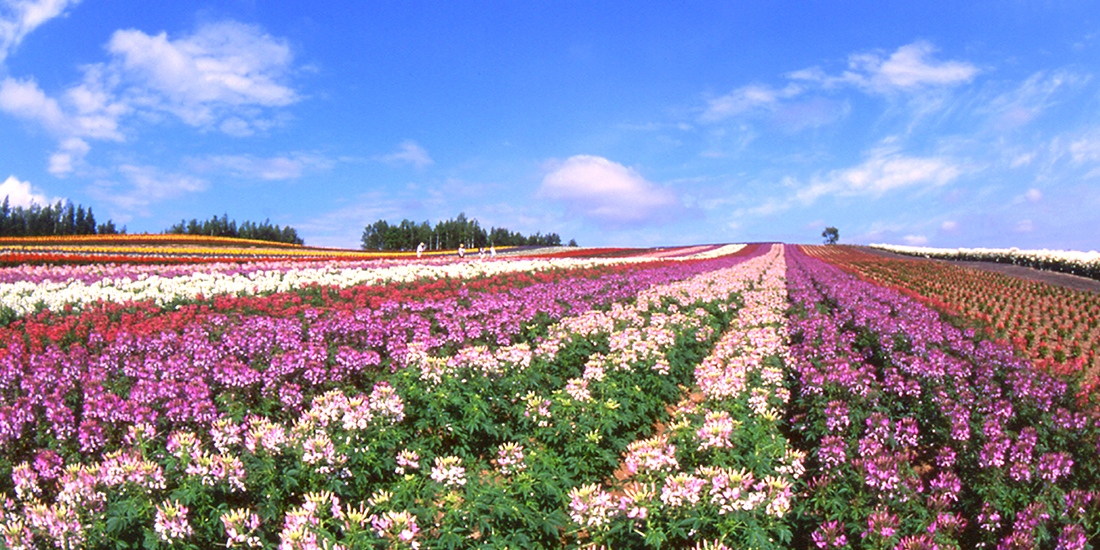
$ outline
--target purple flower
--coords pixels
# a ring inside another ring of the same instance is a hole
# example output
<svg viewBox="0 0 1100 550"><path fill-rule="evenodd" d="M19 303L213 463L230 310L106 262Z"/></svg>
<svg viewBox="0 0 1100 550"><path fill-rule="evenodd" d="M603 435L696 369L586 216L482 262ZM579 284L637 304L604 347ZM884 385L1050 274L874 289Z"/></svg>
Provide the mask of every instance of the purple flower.
<svg viewBox="0 0 1100 550"><path fill-rule="evenodd" d="M1042 478L1053 483L1062 477L1068 476L1071 472L1074 462L1068 453L1062 452L1057 453L1046 453L1040 457L1037 466L1037 470Z"/></svg>
<svg viewBox="0 0 1100 550"><path fill-rule="evenodd" d="M822 524L812 535L812 539L817 548L841 548L849 546L844 532L844 527L843 523L834 520Z"/></svg>
<svg viewBox="0 0 1100 550"><path fill-rule="evenodd" d="M825 410L826 420L826 427L827 431L832 432L839 431L847 428L850 424L848 406L847 402L837 400L828 402Z"/></svg>
<svg viewBox="0 0 1100 550"><path fill-rule="evenodd" d="M965 519L959 514L942 511L937 514L934 521L927 529L929 535L935 536L942 535L950 537L954 537L964 529L967 523Z"/></svg>
<svg viewBox="0 0 1100 550"><path fill-rule="evenodd" d="M1056 550L1083 550L1088 545L1088 537L1083 527L1078 524L1070 524L1064 526L1063 530L1058 539Z"/></svg>
<svg viewBox="0 0 1100 550"><path fill-rule="evenodd" d="M985 503L977 517L979 523L982 529L992 533L999 530L1002 517L996 508L988 503Z"/></svg>
<svg viewBox="0 0 1100 550"><path fill-rule="evenodd" d="M944 470L939 473L931 482L930 486L932 494L931 501L935 507L942 509L953 503L958 501L958 495L962 488L961 480L951 470Z"/></svg>
<svg viewBox="0 0 1100 550"><path fill-rule="evenodd" d="M834 468L839 467L845 464L847 460L847 444L843 437L829 435L823 438L820 445L817 450L819 460L824 468Z"/></svg>
<svg viewBox="0 0 1100 550"><path fill-rule="evenodd" d="M864 539L870 536L878 537L884 540L888 540L896 534L899 523L899 519L896 515L880 509L874 512L869 516L867 530L863 534Z"/></svg>
<svg viewBox="0 0 1100 550"><path fill-rule="evenodd" d="M948 469L953 468L956 462L956 452L953 448L944 446L940 449L935 460L937 465L941 468Z"/></svg>

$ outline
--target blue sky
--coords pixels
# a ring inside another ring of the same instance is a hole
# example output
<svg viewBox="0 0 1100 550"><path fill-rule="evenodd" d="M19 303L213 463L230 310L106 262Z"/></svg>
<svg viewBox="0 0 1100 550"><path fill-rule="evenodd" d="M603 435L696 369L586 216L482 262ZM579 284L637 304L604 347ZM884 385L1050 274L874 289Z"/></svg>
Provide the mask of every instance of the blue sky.
<svg viewBox="0 0 1100 550"><path fill-rule="evenodd" d="M654 246L748 241L819 242L825 226L837 226L842 242L1100 250L1100 12L1092 1L860 2L385 2L0 0L0 192L16 204L70 200L134 232L159 232L178 221L228 214L231 219L292 225L310 245L356 248L364 227L378 219L438 222L464 212L482 223L527 233L554 232L587 246Z"/></svg>

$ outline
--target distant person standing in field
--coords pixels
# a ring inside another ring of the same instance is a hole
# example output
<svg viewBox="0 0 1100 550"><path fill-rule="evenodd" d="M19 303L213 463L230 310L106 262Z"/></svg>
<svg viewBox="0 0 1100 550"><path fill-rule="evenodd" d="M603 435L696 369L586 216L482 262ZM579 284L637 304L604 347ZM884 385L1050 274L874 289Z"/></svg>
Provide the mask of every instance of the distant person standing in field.
<svg viewBox="0 0 1100 550"><path fill-rule="evenodd" d="M490 248L490 257L491 259L495 259L497 254L495 248L495 246L491 245Z"/></svg>
<svg viewBox="0 0 1100 550"><path fill-rule="evenodd" d="M460 258L464 258L465 253L465 249L463 244L460 244L458 248L458 255Z"/></svg>
<svg viewBox="0 0 1100 550"><path fill-rule="evenodd" d="M417 258L420 259L426 247L424 243L422 241L418 246L416 250Z"/></svg>

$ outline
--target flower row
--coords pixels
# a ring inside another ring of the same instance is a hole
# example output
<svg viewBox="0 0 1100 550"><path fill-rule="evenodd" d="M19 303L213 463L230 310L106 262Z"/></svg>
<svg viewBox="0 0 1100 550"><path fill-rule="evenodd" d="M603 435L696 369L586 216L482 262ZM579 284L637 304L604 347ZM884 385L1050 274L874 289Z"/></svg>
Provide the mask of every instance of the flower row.
<svg viewBox="0 0 1100 550"><path fill-rule="evenodd" d="M813 458L807 462L808 489L799 511L806 522L798 528L795 539L821 547L910 548L1035 548L1039 547L1082 548L1099 527L1100 421L1078 408L1065 383L1015 357L1009 347L988 340L976 342L972 335L941 320L936 312L894 291L862 281L792 248L788 263L789 293L798 313L792 320L791 356L797 382L792 388L790 416L796 446Z"/></svg>
<svg viewBox="0 0 1100 550"><path fill-rule="evenodd" d="M364 284L381 285L407 282L422 279L456 278L465 279L508 273L582 268L613 264L649 261L644 259L621 258L617 259L580 259L443 262L390 262L364 266L327 263L319 266L283 265L268 269L241 270L235 266L230 269L210 269L197 266L167 271L144 269L116 272L114 276L98 278L92 281L50 278L34 282L33 276L0 284L0 302L20 316L42 309L57 311L70 307L78 308L101 301L115 302L148 301L161 305L176 301L221 295L257 294L289 291L311 285L341 288ZM87 271L103 272L93 268Z"/></svg>
<svg viewBox="0 0 1100 550"><path fill-rule="evenodd" d="M803 469L804 454L790 447L780 429L789 394L785 385L786 330L783 246L775 246L769 254L746 261L734 276L723 274L722 288L735 289L743 302L710 353L695 366L690 386L655 435L631 442L612 480L578 486L570 490L569 515L583 542L594 546L625 547L670 545L678 548L692 543L710 548L788 547L792 534L786 519ZM603 364L615 365L619 361L602 359Z"/></svg>

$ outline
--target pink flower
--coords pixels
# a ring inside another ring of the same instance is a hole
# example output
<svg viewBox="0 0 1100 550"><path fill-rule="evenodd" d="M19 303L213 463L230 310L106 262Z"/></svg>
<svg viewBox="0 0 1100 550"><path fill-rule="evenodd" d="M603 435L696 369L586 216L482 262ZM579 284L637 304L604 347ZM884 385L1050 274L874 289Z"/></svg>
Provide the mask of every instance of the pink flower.
<svg viewBox="0 0 1100 550"><path fill-rule="evenodd" d="M625 461L626 468L633 474L640 472L652 472L677 469L679 465L675 457L676 450L674 446L668 442L667 435L662 434L649 439L633 442L628 446Z"/></svg>
<svg viewBox="0 0 1100 550"><path fill-rule="evenodd" d="M602 490L598 484L590 484L572 489L569 493L570 500L569 513L572 520L577 524L583 527L598 527L608 524L615 512L615 508L612 503L612 495Z"/></svg>
<svg viewBox="0 0 1100 550"><path fill-rule="evenodd" d="M501 444L498 450L498 456L496 462L502 473L508 475L522 471L526 468L524 460L523 446L512 442Z"/></svg>
<svg viewBox="0 0 1100 550"><path fill-rule="evenodd" d="M156 506L157 512L154 528L162 540L170 543L177 539L186 538L194 533L187 520L188 508L175 501L166 501Z"/></svg>
<svg viewBox="0 0 1100 550"><path fill-rule="evenodd" d="M724 411L708 411L706 414L703 427L697 431L697 436L702 440L700 448L705 449L711 447L731 447L732 445L730 438L738 423L734 421L728 412Z"/></svg>
<svg viewBox="0 0 1100 550"><path fill-rule="evenodd" d="M414 452L406 449L397 454L396 461L398 465L394 472L402 476L405 472L405 468L419 469L419 456Z"/></svg>
<svg viewBox="0 0 1100 550"><path fill-rule="evenodd" d="M461 465L460 457L454 456L447 457L437 457L430 476L434 480L448 486L462 486L466 484L465 474L465 470Z"/></svg>

